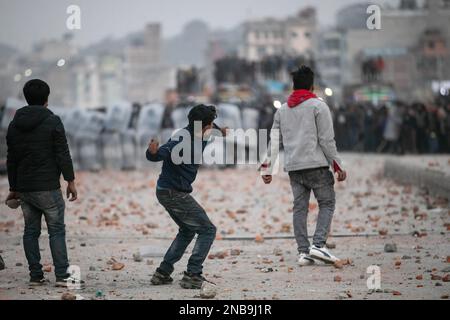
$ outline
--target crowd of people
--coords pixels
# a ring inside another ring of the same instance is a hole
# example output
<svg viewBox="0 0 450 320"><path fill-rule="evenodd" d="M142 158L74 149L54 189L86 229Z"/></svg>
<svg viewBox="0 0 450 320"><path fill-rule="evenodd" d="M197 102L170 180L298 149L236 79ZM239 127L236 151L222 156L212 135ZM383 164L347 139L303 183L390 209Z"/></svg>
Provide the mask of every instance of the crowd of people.
<svg viewBox="0 0 450 320"><path fill-rule="evenodd" d="M275 79L280 80L282 73L292 71L297 66L306 63L305 57L293 57L287 56L275 55L263 58L260 62L254 62L232 56L227 56L215 62L215 71L214 76L217 84L227 83L248 84L254 84L259 75L266 79ZM308 61L308 64L314 65L313 61Z"/></svg>
<svg viewBox="0 0 450 320"><path fill-rule="evenodd" d="M333 108L333 113L338 149L348 151L372 152L399 154L429 154L450 153L450 104L430 104L416 103L408 104L400 102L396 102L378 107L368 104L353 105L346 107Z"/></svg>

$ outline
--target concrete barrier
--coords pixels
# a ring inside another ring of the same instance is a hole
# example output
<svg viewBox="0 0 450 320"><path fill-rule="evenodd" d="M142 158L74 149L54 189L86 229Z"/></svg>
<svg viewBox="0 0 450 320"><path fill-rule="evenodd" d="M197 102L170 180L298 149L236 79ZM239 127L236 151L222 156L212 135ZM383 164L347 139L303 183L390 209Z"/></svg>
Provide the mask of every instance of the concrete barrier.
<svg viewBox="0 0 450 320"><path fill-rule="evenodd" d="M427 167L409 163L401 159L386 159L384 167L384 175L401 183L411 184L425 188L429 191L430 194L446 198L450 200L450 172L446 172L437 168L432 169Z"/></svg>

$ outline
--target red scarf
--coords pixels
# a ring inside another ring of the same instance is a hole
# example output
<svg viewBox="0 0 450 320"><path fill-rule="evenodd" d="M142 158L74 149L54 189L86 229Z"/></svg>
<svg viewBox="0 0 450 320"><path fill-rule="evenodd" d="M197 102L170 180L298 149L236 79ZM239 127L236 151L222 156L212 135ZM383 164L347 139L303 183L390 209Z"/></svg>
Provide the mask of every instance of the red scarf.
<svg viewBox="0 0 450 320"><path fill-rule="evenodd" d="M304 102L308 100L313 98L317 98L317 96L312 92L308 90L300 89L302 90L294 90L292 94L290 96L288 100L288 105L290 108L294 108Z"/></svg>

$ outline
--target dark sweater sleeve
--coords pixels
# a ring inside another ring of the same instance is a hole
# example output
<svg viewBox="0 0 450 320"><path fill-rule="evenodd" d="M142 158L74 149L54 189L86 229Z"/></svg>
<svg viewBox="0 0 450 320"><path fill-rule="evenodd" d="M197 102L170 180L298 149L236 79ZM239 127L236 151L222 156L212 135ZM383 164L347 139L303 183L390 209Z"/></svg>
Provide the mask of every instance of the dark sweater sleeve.
<svg viewBox="0 0 450 320"><path fill-rule="evenodd" d="M65 181L72 181L75 179L73 165L71 156L66 137L65 132L64 126L59 117L56 117L56 125L53 134L53 146L55 154L56 162L59 167L61 171Z"/></svg>
<svg viewBox="0 0 450 320"><path fill-rule="evenodd" d="M172 141L170 141L164 145L159 147L158 152L154 155L153 156L150 152L148 148L146 152L146 157L148 161L154 162L158 162L163 161L171 157L171 153L174 146L179 142Z"/></svg>
<svg viewBox="0 0 450 320"><path fill-rule="evenodd" d="M16 191L17 171L17 164L16 155L11 143L9 136L9 134L10 130L8 128L8 132L6 137L7 147L7 167L8 177L10 189L11 193Z"/></svg>

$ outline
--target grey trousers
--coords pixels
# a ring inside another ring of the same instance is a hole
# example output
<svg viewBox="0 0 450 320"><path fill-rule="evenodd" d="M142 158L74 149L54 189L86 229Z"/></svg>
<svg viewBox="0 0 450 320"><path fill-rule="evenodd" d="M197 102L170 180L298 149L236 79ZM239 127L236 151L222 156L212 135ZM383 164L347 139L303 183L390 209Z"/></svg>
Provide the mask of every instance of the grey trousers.
<svg viewBox="0 0 450 320"><path fill-rule="evenodd" d="M309 253L310 243L308 239L307 221L311 191L312 190L318 202L319 208L319 212L316 229L313 239L313 245L321 248L325 246L329 233L335 208L334 176L328 168L313 169L291 172L289 173L291 185L294 197L293 222L295 236L298 246L299 253Z"/></svg>

